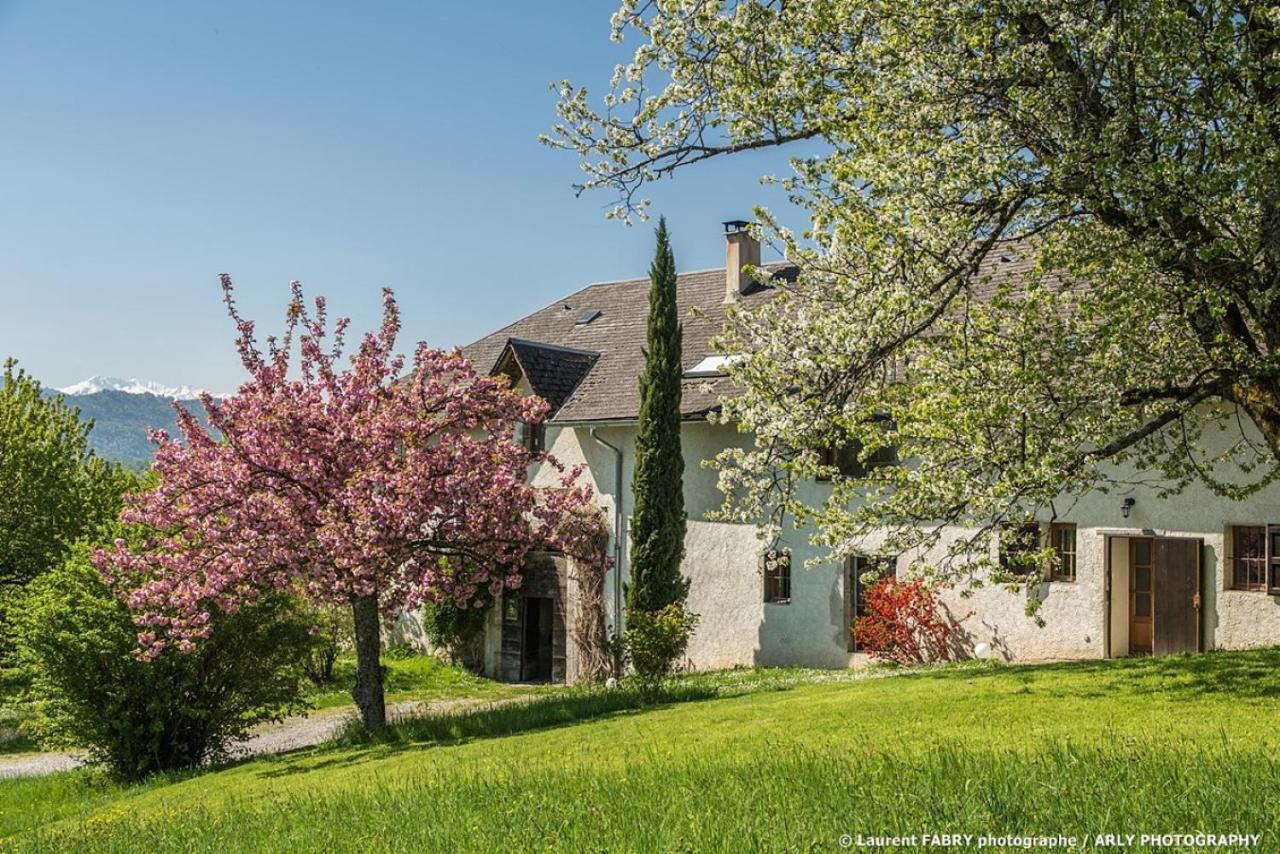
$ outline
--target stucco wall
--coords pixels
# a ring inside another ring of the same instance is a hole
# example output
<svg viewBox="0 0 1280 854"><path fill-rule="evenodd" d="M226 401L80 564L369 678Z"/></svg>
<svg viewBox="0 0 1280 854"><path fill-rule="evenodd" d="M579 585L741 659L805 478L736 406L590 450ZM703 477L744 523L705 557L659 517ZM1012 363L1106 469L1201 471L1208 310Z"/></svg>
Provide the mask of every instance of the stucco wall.
<svg viewBox="0 0 1280 854"><path fill-rule="evenodd" d="M989 583L978 589L967 588L968 597L961 594L967 589L962 583L946 591L941 598L957 624L964 649L972 650L979 642L988 643L996 656L1006 659L1098 658L1104 656L1105 596L1103 586L1103 549L1100 537L1082 536L1078 533L1077 581L1073 582L1056 581L1037 584L1029 590L1010 591L1003 586ZM1027 614L1029 599L1033 596L1041 600L1037 614L1043 624Z"/></svg>
<svg viewBox="0 0 1280 854"><path fill-rule="evenodd" d="M988 585L965 598L955 589L944 599L970 647L984 640L1001 656L1013 659L1094 658L1105 656L1108 612L1105 580L1108 535L1114 554L1125 553L1124 564L1113 561L1113 604L1110 629L1113 656L1127 653L1127 557L1124 536L1189 536L1204 539L1205 584L1203 588L1205 647L1235 648L1280 643L1280 600L1263 594L1226 590L1223 542L1229 524L1280 523L1280 487L1271 487L1243 504L1219 498L1203 487L1193 486L1180 495L1162 499L1140 487L1122 495L1089 495L1063 504L1062 519L1077 523L1077 581L1040 584L1033 593L1042 598L1043 628L1026 615L1026 594ZM765 604L758 557L763 545L752 527L707 521L706 514L721 504L715 473L699 464L729 446L747 443L731 427L689 422L682 433L686 462L685 501L689 519L684 570L692 581L689 607L702 618L689 646L689 664L698 668L759 664L798 664L829 667L846 667L855 659L847 652L843 564L822 560L816 568L805 568L805 562L818 554L808 541L809 531L784 530L783 543L793 550L792 601L788 604ZM547 441L553 453L566 464L585 463L589 480L612 525L614 500L613 454L593 441L587 428L550 429ZM630 426L601 426L599 435L624 451L622 507L629 526L635 430ZM829 487L812 483L801 487L806 500L821 501ZM605 582L611 625L614 620L614 573ZM1124 496L1136 499L1127 519L1120 512ZM627 547L618 573L624 583L628 576ZM551 472L534 472L536 480L550 483Z"/></svg>
<svg viewBox="0 0 1280 854"><path fill-rule="evenodd" d="M844 624L844 581L842 564L826 562L814 569L805 569L804 562L815 553L802 532L788 531L783 542L793 549L792 598L789 604L765 604L758 557L763 547L754 527L708 521L706 515L722 503L715 472L699 464L731 443L744 443L744 438L728 427L696 422L686 424L682 434L686 464L684 487L688 524L683 572L692 580L689 607L701 618L689 645L687 665L699 669L760 664L799 664L824 667L845 667L850 663ZM548 431L548 446L555 457L567 465L583 462L588 466L587 478L612 526L615 496L612 452L596 443L586 427ZM635 431L633 426L599 427L599 437L622 449L624 459L622 499L625 547L620 568L607 577L605 591L611 627L617 621L615 589L619 576L624 586L629 575L629 532ZM550 483L551 472L535 471L535 482Z"/></svg>
<svg viewBox="0 0 1280 854"><path fill-rule="evenodd" d="M1027 594L990 585L961 600L957 590L945 597L950 607L973 614L963 623L969 644L987 640L998 654L1008 659L1093 658L1107 655L1105 630L1108 626L1108 595L1105 582L1108 539L1111 543L1110 656L1127 656L1129 608L1128 542L1131 537L1179 537L1201 539L1202 644L1205 649L1233 649L1280 644L1280 597L1228 589L1230 573L1224 541L1232 524L1260 524L1280 518L1280 495L1272 488L1245 502L1233 502L1212 495L1207 489L1192 486L1184 495L1161 499L1148 490L1134 490L1135 505L1126 519L1120 511L1122 498L1111 495L1088 495L1075 502L1063 520L1077 522L1077 581L1039 584L1033 592L1045 598L1040 612L1045 624L1042 628L1024 615Z"/></svg>
<svg viewBox="0 0 1280 854"><path fill-rule="evenodd" d="M1214 636L1214 647L1228 649L1241 649L1280 643L1280 598L1262 594L1239 591L1220 591Z"/></svg>

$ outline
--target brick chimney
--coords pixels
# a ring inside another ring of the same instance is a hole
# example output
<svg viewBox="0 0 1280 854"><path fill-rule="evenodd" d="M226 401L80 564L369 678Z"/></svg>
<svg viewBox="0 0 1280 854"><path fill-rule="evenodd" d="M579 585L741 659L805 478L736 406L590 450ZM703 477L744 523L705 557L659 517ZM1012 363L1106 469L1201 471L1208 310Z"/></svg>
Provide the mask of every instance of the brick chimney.
<svg viewBox="0 0 1280 854"><path fill-rule="evenodd" d="M743 270L744 266L759 266L761 259L761 243L751 235L747 229L748 225L746 221L735 220L723 223L725 231L726 245L726 280L725 303L733 302L753 288L755 281Z"/></svg>

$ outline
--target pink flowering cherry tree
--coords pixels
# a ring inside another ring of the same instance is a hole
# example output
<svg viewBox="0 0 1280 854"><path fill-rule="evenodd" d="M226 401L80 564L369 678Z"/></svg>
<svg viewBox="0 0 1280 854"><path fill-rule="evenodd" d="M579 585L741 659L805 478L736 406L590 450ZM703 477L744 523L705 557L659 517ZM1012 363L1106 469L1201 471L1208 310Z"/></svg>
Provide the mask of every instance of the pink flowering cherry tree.
<svg viewBox="0 0 1280 854"><path fill-rule="evenodd" d="M130 498L123 519L155 532L143 546L131 548L122 541L94 556L107 583L123 586L137 618L141 656L155 656L169 644L188 651L208 634L212 612L233 612L269 590L294 590L315 601L350 605L354 619L357 668L354 696L366 728L386 723L380 656L380 616L428 603L452 600L460 607L481 607L520 583L519 571L531 551L554 550L601 563L598 519L587 487L578 485L579 469L566 470L547 454L530 452L513 439L518 422L540 423L548 413L545 401L520 395L503 380L479 374L461 354L418 346L408 378L394 348L401 323L393 294L385 290L382 327L365 335L350 359L344 358L345 318L329 326L322 297L309 311L299 284L293 282L284 335L259 346L252 323L238 314L229 277L222 276L225 301L239 332L237 348L251 379L226 400L201 397L214 435L177 404L182 439L155 432L157 486ZM538 461L560 472L558 488L537 487L528 483L528 467Z"/></svg>

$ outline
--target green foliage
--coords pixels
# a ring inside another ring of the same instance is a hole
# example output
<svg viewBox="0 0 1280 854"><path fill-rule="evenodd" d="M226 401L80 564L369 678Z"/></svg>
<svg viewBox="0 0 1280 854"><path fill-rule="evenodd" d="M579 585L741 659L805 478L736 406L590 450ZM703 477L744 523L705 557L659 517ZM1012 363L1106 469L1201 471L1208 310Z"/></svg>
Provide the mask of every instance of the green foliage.
<svg viewBox="0 0 1280 854"><path fill-rule="evenodd" d="M660 220L657 228L655 257L650 272L649 309L644 368L639 379L640 402L639 421L635 443L635 465L632 483L634 505L630 530L632 543L626 599L628 609L653 612L673 603L684 603L690 582L680 572L686 526L682 479L684 468L680 434L681 426L682 330L677 311L677 283L675 261L669 242L665 219Z"/></svg>
<svg viewBox="0 0 1280 854"><path fill-rule="evenodd" d="M137 631L131 611L103 583L89 560L89 549L82 544L63 565L34 581L19 619L19 656L30 672L38 716L29 726L45 745L77 747L121 778L135 780L161 771L195 766L224 757L229 746L255 725L303 709L304 662L313 645L306 617L298 612L293 597L273 594L253 606L213 617L210 636L188 654L170 647L149 663L137 657Z"/></svg>
<svg viewBox="0 0 1280 854"><path fill-rule="evenodd" d="M755 446L719 456L726 518L817 526L817 544L836 553L871 538L887 552L946 556L931 568L961 575L990 567L993 526L1031 516L1048 520L1089 491L1150 484L1157 495L1198 483L1239 500L1280 478L1280 88L1280 14L1275 5L1219 0L1045 0L819 0L622 2L612 20L614 37L635 46L598 103L569 81L561 85L560 120L547 142L576 153L586 173L585 188L602 188L620 201L614 215L634 213L646 184L720 157L779 155L768 165L807 226L801 233L758 209L763 232L800 268L795 282L779 282L766 305L736 308L721 343L738 394L725 402L724 421L753 436ZM869 458L895 446L908 466L876 468L869 477L833 477L828 501L797 498L797 488L822 473L821 452L856 443Z"/></svg>
<svg viewBox="0 0 1280 854"><path fill-rule="evenodd" d="M687 612L682 603L672 603L655 612L629 610L624 640L627 655L639 681L648 690L656 689L673 671L677 663L686 651L689 639L698 621L698 616Z"/></svg>
<svg viewBox="0 0 1280 854"><path fill-rule="evenodd" d="M315 604L305 600L299 600L296 606L299 618L309 622L314 640L304 664L307 677L317 686L323 687L333 683L335 679L335 666L340 655L353 647L352 613L349 607L330 604Z"/></svg>
<svg viewBox="0 0 1280 854"><path fill-rule="evenodd" d="M0 584L24 584L62 561L72 542L117 518L123 494L134 486L134 477L95 455L87 444L92 422L79 420L78 410L69 407L61 396L44 397L38 382L16 367L16 361L4 361L0 398L0 529Z"/></svg>
<svg viewBox="0 0 1280 854"><path fill-rule="evenodd" d="M484 607L460 608L452 599L436 603L426 603L420 610L421 625L428 640L434 648L443 652L452 660L475 671L483 667L483 649L481 645L488 609Z"/></svg>
<svg viewBox="0 0 1280 854"><path fill-rule="evenodd" d="M432 644L447 648L470 641L479 632L483 631L487 612L485 608L468 607L464 610L451 601L426 603L421 610L421 615L423 630Z"/></svg>

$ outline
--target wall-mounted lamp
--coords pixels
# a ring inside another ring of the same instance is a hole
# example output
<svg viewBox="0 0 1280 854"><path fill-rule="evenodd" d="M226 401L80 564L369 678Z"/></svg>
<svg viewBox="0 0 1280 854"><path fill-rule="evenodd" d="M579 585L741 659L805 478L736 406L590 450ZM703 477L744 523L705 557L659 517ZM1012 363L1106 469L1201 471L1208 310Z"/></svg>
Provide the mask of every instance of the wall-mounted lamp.
<svg viewBox="0 0 1280 854"><path fill-rule="evenodd" d="M1135 498L1129 497L1124 499L1121 510L1122 516L1127 519L1130 515L1130 511L1135 504Z"/></svg>

